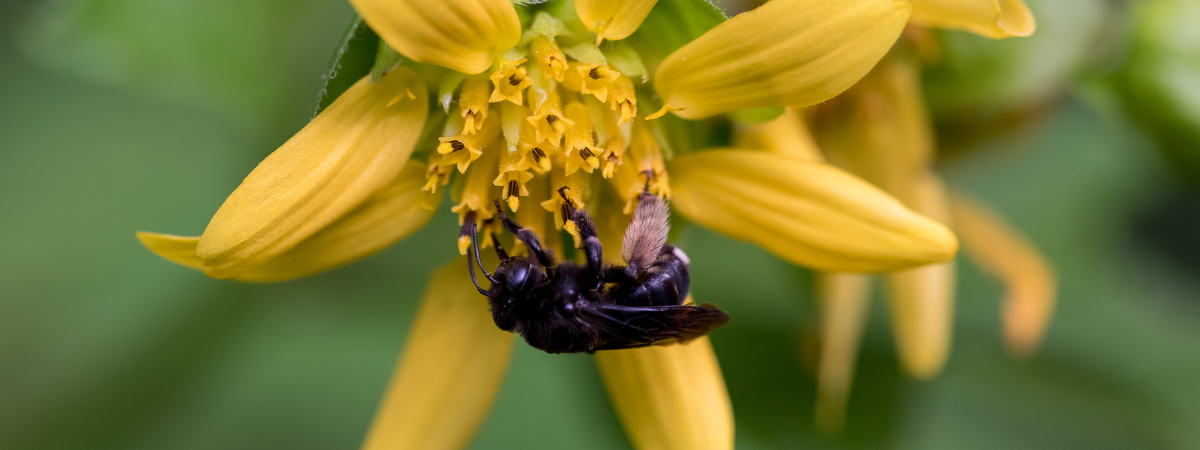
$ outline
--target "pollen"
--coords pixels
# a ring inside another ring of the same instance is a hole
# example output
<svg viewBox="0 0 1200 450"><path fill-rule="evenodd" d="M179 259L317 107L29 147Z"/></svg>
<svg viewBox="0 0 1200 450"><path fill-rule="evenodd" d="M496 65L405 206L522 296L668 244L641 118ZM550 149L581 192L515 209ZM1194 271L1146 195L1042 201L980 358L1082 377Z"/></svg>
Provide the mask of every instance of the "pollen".
<svg viewBox="0 0 1200 450"><path fill-rule="evenodd" d="M550 90L546 97L536 109L535 113L526 118L533 127L537 144L544 142L553 147L558 147L565 132L574 126L575 122L564 117L560 105L559 96L555 90Z"/></svg>
<svg viewBox="0 0 1200 450"><path fill-rule="evenodd" d="M612 110L618 111L620 115L619 125L632 121L636 116L637 112L637 104L634 87L631 79L627 76L621 75L609 86L608 93L608 101Z"/></svg>
<svg viewBox="0 0 1200 450"><path fill-rule="evenodd" d="M470 213L474 212L474 216L480 226L486 220L494 217L495 213L492 200L498 197L493 181L498 173L499 154L503 152L502 146L493 144L486 149L478 164L474 165L461 176L456 179L452 197L456 200L456 205L450 210L459 214L459 224L462 225Z"/></svg>
<svg viewBox="0 0 1200 450"><path fill-rule="evenodd" d="M470 164L479 158L482 154L482 150L469 144L469 140L461 136L447 137L439 138L440 142L436 150L442 157L439 164L443 166L457 166L460 173L465 173Z"/></svg>
<svg viewBox="0 0 1200 450"><path fill-rule="evenodd" d="M581 64L576 69L581 76L582 80L581 93L593 95L602 102L606 102L608 97L609 86L622 75L618 72L607 67L609 66L594 64Z"/></svg>
<svg viewBox="0 0 1200 450"><path fill-rule="evenodd" d="M426 170L426 183L421 190L430 193L437 193L439 187L448 184L450 176L454 169L450 166L440 164L441 157L437 155L431 155L429 163Z"/></svg>
<svg viewBox="0 0 1200 450"><path fill-rule="evenodd" d="M461 116L463 121L462 135L473 135L481 128L488 115L489 105L489 78L481 74L467 77L463 82L460 95Z"/></svg>
<svg viewBox="0 0 1200 450"><path fill-rule="evenodd" d="M566 57L553 40L545 36L539 36L530 41L530 49L542 70L546 79L552 78L561 83L568 68L568 63Z"/></svg>
<svg viewBox="0 0 1200 450"><path fill-rule="evenodd" d="M583 200L586 193L584 189L585 184L583 177L579 174L568 176L561 171L554 170L551 177L551 193L549 199L540 204L544 209L554 214L554 224L557 229L562 229L571 221L567 220L571 217L570 211L573 208L583 208L585 205Z"/></svg>
<svg viewBox="0 0 1200 450"><path fill-rule="evenodd" d="M493 182L493 184L501 187L501 193L500 198L506 201L510 209L515 212L519 209L519 196L529 196L529 191L526 185L533 177L533 175L523 170L511 170L501 173Z"/></svg>
<svg viewBox="0 0 1200 450"><path fill-rule="evenodd" d="M566 132L564 149L562 156L566 174L571 175L581 168L590 173L599 166L599 156L604 151L595 147L593 128L590 119L588 110L582 103L574 102L567 106L565 113L567 118L573 121L574 126Z"/></svg>
<svg viewBox="0 0 1200 450"><path fill-rule="evenodd" d="M493 103L507 100L517 105L522 105L524 100L524 90L534 82L528 76L528 70L521 66L526 60L521 59L513 61L501 61L499 68L489 77L495 86L488 101Z"/></svg>

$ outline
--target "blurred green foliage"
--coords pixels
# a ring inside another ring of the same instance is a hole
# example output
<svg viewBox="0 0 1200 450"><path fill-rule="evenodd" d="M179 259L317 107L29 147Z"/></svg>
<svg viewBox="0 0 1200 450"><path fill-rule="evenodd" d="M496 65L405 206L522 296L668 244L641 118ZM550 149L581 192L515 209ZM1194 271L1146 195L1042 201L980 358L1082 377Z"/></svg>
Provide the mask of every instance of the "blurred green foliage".
<svg viewBox="0 0 1200 450"><path fill-rule="evenodd" d="M1151 136L1174 169L1193 184L1200 187L1200 26L1200 2L1189 0L1147 0L1132 5L1128 55L1121 70L1113 77L1117 90L1127 109L1129 116Z"/></svg>
<svg viewBox="0 0 1200 450"><path fill-rule="evenodd" d="M1037 21L1037 31L1030 37L995 40L957 31L933 31L939 44L931 67L926 71L924 83L929 106L939 133L940 152L953 153L1040 121L1069 93L1073 82L1082 75L1086 64L1093 61L1111 30L1107 28L1111 6L1107 0L1027 1Z"/></svg>
<svg viewBox="0 0 1200 450"><path fill-rule="evenodd" d="M429 273L454 257L455 217L443 211L424 231L380 255L333 272L290 283L254 285L212 280L154 257L134 240L134 230L197 234L230 191L261 158L309 120L329 57L353 12L342 1L78 0L43 4L10 2L0 9L0 273L0 449L324 449L357 447L390 374ZM1046 252L1061 277L1061 302L1042 353L1030 362L1013 361L1004 354L999 337L999 285L962 262L954 351L945 374L932 382L909 381L898 370L883 305L876 301L843 434L825 438L812 429L813 382L802 343L815 329L809 275L751 246L691 226L678 235L694 262L694 293L730 312L735 321L712 335L735 407L740 449L1200 449L1200 278L1134 236L1131 227L1166 194L1182 195L1129 127L1071 102L1038 116L1041 131L1018 144L991 142L942 167L951 185L990 202ZM519 344L502 392L473 449L628 448L589 355L547 355ZM1088 19L1088 0L1031 1L1041 23L1037 40L992 42L998 51L1060 52L956 68L1023 82L1016 87L931 91L939 112L957 95L999 111L1054 85L1057 96L1067 92L1085 46L1055 1ZM1010 70L1044 70L1058 75L1011 75ZM1182 220L1169 208L1157 220ZM987 91L1015 93L992 100Z"/></svg>

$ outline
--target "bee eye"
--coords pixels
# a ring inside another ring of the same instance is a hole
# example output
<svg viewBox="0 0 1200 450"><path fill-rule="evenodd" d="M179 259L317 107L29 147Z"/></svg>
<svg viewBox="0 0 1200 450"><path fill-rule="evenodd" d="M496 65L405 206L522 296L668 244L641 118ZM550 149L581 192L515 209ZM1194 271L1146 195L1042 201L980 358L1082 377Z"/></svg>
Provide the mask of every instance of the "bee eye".
<svg viewBox="0 0 1200 450"><path fill-rule="evenodd" d="M526 291L530 268L524 265L517 265L512 267L507 271L506 278L507 287L512 291L517 292L522 292Z"/></svg>

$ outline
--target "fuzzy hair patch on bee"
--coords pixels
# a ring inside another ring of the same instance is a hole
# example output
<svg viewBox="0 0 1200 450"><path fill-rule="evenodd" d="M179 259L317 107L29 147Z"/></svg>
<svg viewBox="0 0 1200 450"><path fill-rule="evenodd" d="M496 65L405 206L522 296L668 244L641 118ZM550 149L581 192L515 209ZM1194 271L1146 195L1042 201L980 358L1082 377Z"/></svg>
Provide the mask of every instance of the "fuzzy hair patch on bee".
<svg viewBox="0 0 1200 450"><path fill-rule="evenodd" d="M622 250L622 255L628 265L630 274L639 274L648 269L658 256L667 240L670 228L669 221L669 209L665 202L656 196L650 195L643 195L640 199L634 213L633 219L625 233Z"/></svg>

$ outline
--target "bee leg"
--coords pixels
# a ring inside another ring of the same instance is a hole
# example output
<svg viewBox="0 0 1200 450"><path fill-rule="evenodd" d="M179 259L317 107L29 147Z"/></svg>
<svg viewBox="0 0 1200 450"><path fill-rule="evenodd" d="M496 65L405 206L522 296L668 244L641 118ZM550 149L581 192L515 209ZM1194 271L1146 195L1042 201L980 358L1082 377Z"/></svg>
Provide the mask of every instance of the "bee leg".
<svg viewBox="0 0 1200 450"><path fill-rule="evenodd" d="M596 281L598 287L603 281L604 277L602 271L603 260L602 259L602 246L599 240L595 224L585 210L571 207L571 219L575 224L579 237L582 242L581 247L585 254L589 271ZM566 199L565 191L560 190L560 194Z"/></svg>
<svg viewBox="0 0 1200 450"><path fill-rule="evenodd" d="M493 232L491 235L494 247L497 254L500 260L503 261L509 258L507 253L499 241L497 236Z"/></svg>
<svg viewBox="0 0 1200 450"><path fill-rule="evenodd" d="M496 204L498 216L506 229L524 243L529 250L531 254L535 256L540 264L546 268L551 268L554 264L554 257L552 252L548 249L544 249L536 235L530 230L523 227L514 220L503 213L497 201Z"/></svg>

